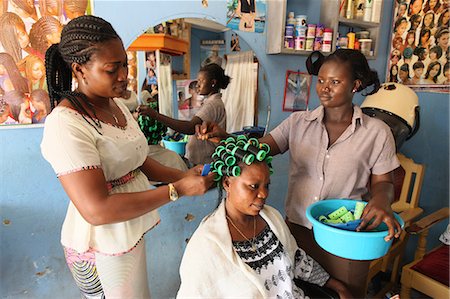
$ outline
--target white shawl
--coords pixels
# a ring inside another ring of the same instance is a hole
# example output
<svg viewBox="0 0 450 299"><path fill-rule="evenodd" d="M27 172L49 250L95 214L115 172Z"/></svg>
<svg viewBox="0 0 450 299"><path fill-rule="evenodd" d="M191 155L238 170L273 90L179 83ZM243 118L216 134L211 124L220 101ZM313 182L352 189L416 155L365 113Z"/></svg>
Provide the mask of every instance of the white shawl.
<svg viewBox="0 0 450 299"><path fill-rule="evenodd" d="M225 215L225 205L223 200L218 209L208 216L204 218L187 245L180 267L181 285L176 298L267 298L266 290L255 271L245 264L234 250L231 237ZM295 264L295 253L297 249L297 245L281 215L277 210L269 206L265 205L260 214L282 244L293 268Z"/></svg>

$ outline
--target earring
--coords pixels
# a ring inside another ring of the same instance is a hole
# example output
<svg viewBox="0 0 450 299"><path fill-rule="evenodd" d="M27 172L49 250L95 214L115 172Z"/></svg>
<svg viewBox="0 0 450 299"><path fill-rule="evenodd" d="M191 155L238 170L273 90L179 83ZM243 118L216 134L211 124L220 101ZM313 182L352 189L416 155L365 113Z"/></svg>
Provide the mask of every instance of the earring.
<svg viewBox="0 0 450 299"><path fill-rule="evenodd" d="M211 84L213 85L210 87L214 88L215 86L215 84Z"/></svg>
<svg viewBox="0 0 450 299"><path fill-rule="evenodd" d="M86 79L85 78L81 79L83 80L84 85L88 85Z"/></svg>
<svg viewBox="0 0 450 299"><path fill-rule="evenodd" d="M355 88L351 91L354 93L356 93L357 89Z"/></svg>

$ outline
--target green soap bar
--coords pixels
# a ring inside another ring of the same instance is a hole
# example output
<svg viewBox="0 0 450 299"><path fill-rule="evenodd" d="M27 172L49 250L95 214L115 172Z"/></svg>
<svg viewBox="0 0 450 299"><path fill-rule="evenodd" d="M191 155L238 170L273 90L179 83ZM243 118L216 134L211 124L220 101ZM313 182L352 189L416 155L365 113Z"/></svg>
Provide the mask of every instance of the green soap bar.
<svg viewBox="0 0 450 299"><path fill-rule="evenodd" d="M357 220L361 218L363 211L366 205L366 203L364 202L357 202L355 206L354 217L355 220Z"/></svg>
<svg viewBox="0 0 450 299"><path fill-rule="evenodd" d="M328 218L332 220L335 220L347 213L348 211L345 206L343 206L338 209L334 211L328 215Z"/></svg>
<svg viewBox="0 0 450 299"><path fill-rule="evenodd" d="M343 223L345 223L355 220L353 215L352 212L348 211L348 212L339 218Z"/></svg>

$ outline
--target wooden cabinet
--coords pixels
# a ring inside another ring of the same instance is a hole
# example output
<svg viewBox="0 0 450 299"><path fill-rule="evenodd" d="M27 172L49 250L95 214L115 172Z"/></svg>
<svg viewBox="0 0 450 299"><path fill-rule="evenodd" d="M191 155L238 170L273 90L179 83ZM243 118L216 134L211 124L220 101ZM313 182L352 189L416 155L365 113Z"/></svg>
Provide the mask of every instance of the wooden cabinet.
<svg viewBox="0 0 450 299"><path fill-rule="evenodd" d="M332 51L336 49L337 40L339 31L340 36L345 36L351 27L355 32L362 31L369 31L372 42L372 47L373 55L366 57L369 59L376 59L378 52L378 44L380 29L380 22L370 22L354 19L348 19L340 17L339 10L340 0L321 0L320 7L320 12L316 12L320 16L318 22L329 28L333 28ZM305 55L309 55L311 51L288 49L284 47L284 37L287 12L287 2L296 0L273 0L267 2L267 18L269 21L267 28L267 33L266 54L282 54ZM310 1L318 1L316 0L307 0Z"/></svg>

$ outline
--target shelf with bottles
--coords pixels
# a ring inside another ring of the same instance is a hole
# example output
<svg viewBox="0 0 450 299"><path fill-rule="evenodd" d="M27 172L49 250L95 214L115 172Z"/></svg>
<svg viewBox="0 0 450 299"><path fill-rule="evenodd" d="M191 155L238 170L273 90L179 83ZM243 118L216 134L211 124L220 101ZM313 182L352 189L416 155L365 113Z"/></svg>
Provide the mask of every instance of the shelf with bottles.
<svg viewBox="0 0 450 299"><path fill-rule="evenodd" d="M270 20L270 26L266 26L267 34L266 54L273 54L303 55L306 56L312 53L315 44L317 50L319 43L314 38L313 47L311 48L311 37L304 36L304 46L295 47L295 38L300 36L290 35L287 36L291 43L287 48L285 43L289 43L285 40L286 24L289 20L288 16L288 12L294 12L296 17L304 14L307 18L306 24L321 24L325 27L322 29L335 27L334 24L321 20L321 16L317 13L321 8L321 2L316 0L298 1L272 0L267 2L267 19ZM329 54L334 48L335 39L330 37L327 41L328 49L321 52L325 55ZM321 36L314 36L321 38ZM307 43L309 47L306 47Z"/></svg>

